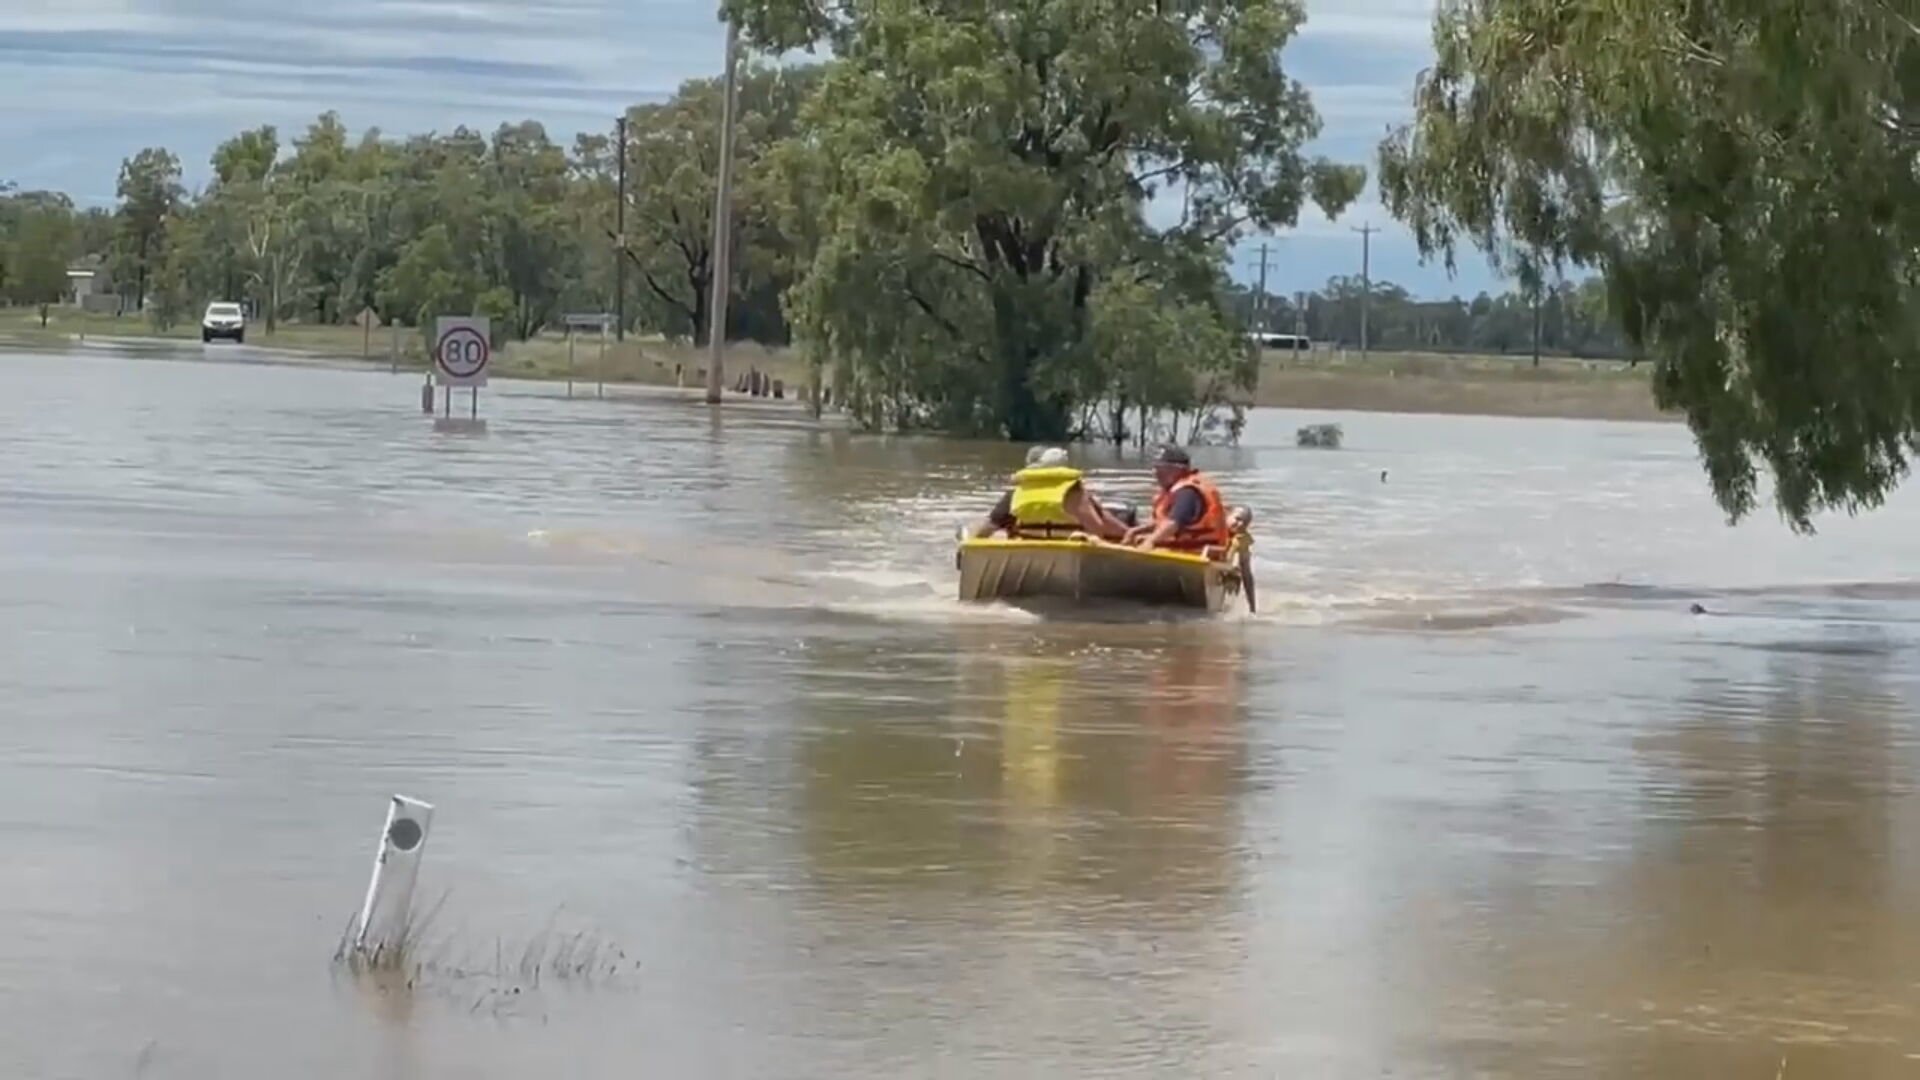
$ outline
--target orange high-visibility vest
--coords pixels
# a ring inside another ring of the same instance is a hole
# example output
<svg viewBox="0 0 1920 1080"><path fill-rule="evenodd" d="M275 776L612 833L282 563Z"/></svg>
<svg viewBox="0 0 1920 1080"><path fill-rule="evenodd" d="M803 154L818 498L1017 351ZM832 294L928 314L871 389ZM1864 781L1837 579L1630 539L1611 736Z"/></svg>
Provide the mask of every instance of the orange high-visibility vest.
<svg viewBox="0 0 1920 1080"><path fill-rule="evenodd" d="M1194 489L1202 496L1204 507L1201 518L1191 526L1179 529L1164 545L1170 549L1197 550L1210 546L1226 547L1232 541L1225 505L1219 492L1208 479L1198 472L1191 472L1157 496L1152 507L1153 522L1157 526L1168 520L1176 494L1184 488Z"/></svg>

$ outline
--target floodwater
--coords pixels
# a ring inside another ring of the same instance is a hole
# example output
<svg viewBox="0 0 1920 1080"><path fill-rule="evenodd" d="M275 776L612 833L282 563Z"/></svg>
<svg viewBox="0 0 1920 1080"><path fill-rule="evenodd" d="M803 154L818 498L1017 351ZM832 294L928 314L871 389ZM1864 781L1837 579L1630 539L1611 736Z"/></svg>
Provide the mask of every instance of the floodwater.
<svg viewBox="0 0 1920 1080"><path fill-rule="evenodd" d="M1768 516L1727 529L1680 427L1345 414L1345 450L1295 450L1292 429L1328 415L1259 414L1243 448L1206 461L1258 516L1262 614L1206 622L1049 619L952 603L951 528L986 506L1022 448L818 430L791 404L704 405L666 393L566 399L560 386L498 386L481 397L486 435L435 434L408 377L221 361L0 355L0 917L0 1076L371 1077L1463 1076L1884 1077L1920 1075L1920 804L1915 797L1920 491L1801 539ZM331 956L364 887L386 798L399 792L437 805L420 884L439 936L413 986L341 973ZM591 972L561 971L561 937L601 956ZM1102 488L1139 495L1139 472L1101 462Z"/></svg>

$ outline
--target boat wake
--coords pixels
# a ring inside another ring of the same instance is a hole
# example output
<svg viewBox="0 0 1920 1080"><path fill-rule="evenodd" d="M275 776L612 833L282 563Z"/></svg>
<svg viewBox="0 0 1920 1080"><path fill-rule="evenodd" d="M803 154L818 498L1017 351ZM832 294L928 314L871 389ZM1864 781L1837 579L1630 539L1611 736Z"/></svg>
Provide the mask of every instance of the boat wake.
<svg viewBox="0 0 1920 1080"><path fill-rule="evenodd" d="M522 551L571 566L600 566L641 579L635 586L650 602L747 609L813 610L893 622L997 625L1227 622L1259 626L1347 628L1366 632L1469 633L1554 625L1620 611L1763 618L1848 618L1848 607L1920 598L1920 581L1810 583L1718 588L1678 584L1602 581L1570 586L1519 582L1508 585L1423 580L1417 572L1368 574L1265 561L1256 564L1258 613L1249 613L1238 596L1218 615L1118 602L1087 606L1045 601L962 603L956 596L957 573L941 548L912 547L914 562L887 561L886 556L834 563L828 551L803 552L746 542L700 543L599 529L532 529L522 538Z"/></svg>

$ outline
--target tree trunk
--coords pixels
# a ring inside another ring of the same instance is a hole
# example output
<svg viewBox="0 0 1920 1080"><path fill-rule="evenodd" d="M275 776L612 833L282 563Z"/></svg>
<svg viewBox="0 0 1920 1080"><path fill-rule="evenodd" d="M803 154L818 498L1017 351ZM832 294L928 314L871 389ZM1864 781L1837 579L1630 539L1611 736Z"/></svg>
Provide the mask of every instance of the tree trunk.
<svg viewBox="0 0 1920 1080"><path fill-rule="evenodd" d="M1040 357L1040 343L1035 341L1015 299L996 289L994 305L998 341L1000 345L998 401L1000 419L1007 439L1018 442L1054 442L1065 440L1069 425L1068 413L1054 403L1042 401L1033 391L1031 377Z"/></svg>
<svg viewBox="0 0 1920 1080"><path fill-rule="evenodd" d="M692 324L691 338L695 348L706 348L709 332L709 319L708 315L711 293L711 275L689 270L687 274L687 279L692 291L693 303L691 308Z"/></svg>
<svg viewBox="0 0 1920 1080"><path fill-rule="evenodd" d="M1536 296L1533 302L1532 357L1532 367L1539 368L1541 359L1541 333L1542 317L1540 299Z"/></svg>

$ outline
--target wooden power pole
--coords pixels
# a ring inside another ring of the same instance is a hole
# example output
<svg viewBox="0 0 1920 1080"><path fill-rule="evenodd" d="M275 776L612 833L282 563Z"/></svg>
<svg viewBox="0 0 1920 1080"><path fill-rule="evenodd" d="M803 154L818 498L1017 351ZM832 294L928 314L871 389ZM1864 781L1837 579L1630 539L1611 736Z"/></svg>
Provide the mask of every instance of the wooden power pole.
<svg viewBox="0 0 1920 1080"><path fill-rule="evenodd" d="M1257 319L1257 328L1262 334L1272 331L1267 276L1269 264L1269 245L1264 242L1260 246L1260 264L1256 307Z"/></svg>
<svg viewBox="0 0 1920 1080"><path fill-rule="evenodd" d="M722 366L730 282L732 187L738 44L738 24L729 19L727 28L719 157L715 201L711 293L709 320L709 357L705 400L711 405L722 401L723 379Z"/></svg>
<svg viewBox="0 0 1920 1080"><path fill-rule="evenodd" d="M617 166L616 246L614 255L616 272L615 295L616 341L624 342L625 328L627 243L625 229L627 194L627 115L623 112L616 122Z"/></svg>
<svg viewBox="0 0 1920 1080"><path fill-rule="evenodd" d="M1370 236L1379 229L1369 224L1354 228L1363 238L1362 287L1360 330L1360 348L1364 359L1369 353L1369 325L1371 294L1370 267Z"/></svg>

